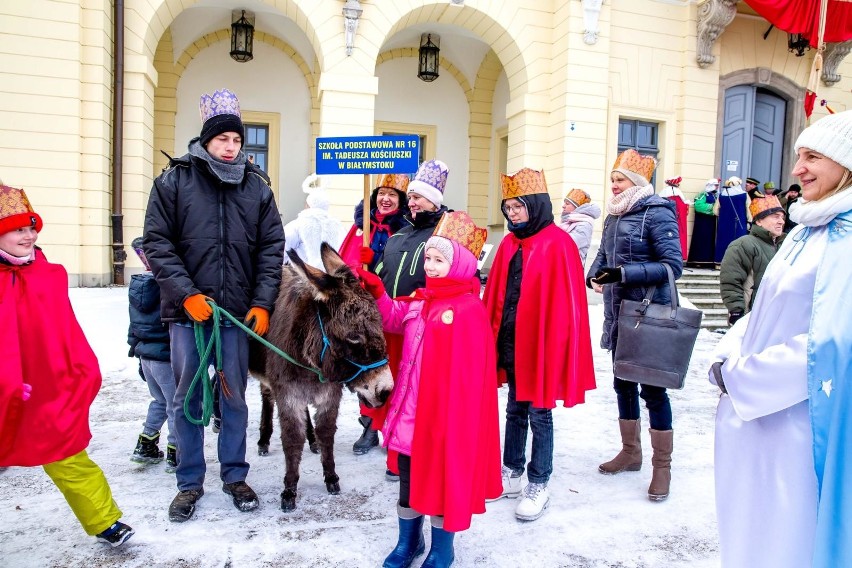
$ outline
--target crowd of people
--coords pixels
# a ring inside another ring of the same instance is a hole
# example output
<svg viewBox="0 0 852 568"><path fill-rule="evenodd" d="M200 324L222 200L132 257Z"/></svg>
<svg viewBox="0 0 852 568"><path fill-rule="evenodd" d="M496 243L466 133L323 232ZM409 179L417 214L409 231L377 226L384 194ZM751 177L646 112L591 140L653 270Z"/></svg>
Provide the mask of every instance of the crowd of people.
<svg viewBox="0 0 852 568"><path fill-rule="evenodd" d="M361 408L362 433L352 450L360 455L381 444L388 450L387 478L399 484L397 541L382 566L404 568L425 552L424 520L430 516L431 546L422 567L447 567L454 563L454 539L491 500L514 498L516 519L535 522L549 506L554 452L553 409L581 404L596 385L586 288L603 296L604 318L600 347L615 354L621 301L642 301L653 286L652 304L670 304L669 271L679 278L686 262L722 264L722 290L733 327L719 343L709 379L721 389L717 418L716 483L722 561L725 566L852 566L852 500L845 488L845 457L852 439L848 380L852 375L852 316L845 287L851 275L847 255L852 222L852 110L827 117L804 130L796 142L797 160L793 173L801 181L781 198L753 179L709 180L696 201L692 249L687 251L685 229L687 201L674 177L658 195L652 182L657 160L629 149L619 154L610 172L610 190L599 248L587 271L583 267L600 209L583 189L569 190L557 221L543 171L526 168L501 178L501 208L508 232L499 245L482 292L477 264L488 234L466 212L449 210L443 202L450 168L441 160L425 160L414 175L381 175L368 202L357 205L348 235L328 215L328 201L316 176L306 179L307 207L293 223L283 228L267 175L245 157L239 101L231 91L223 90L201 97L202 128L184 156L173 159L152 186L142 238L133 245L147 271L131 278L129 344L152 398L131 459L141 463L165 463L176 475L177 493L167 510L172 523L191 520L205 489L204 395L195 385L200 362L197 344L214 334L212 302L244 320L259 337L265 334L279 289L286 247L315 267L319 243L332 241L376 303L387 337L395 388L384 409ZM113 499L105 475L85 452L90 439L88 412L102 382L97 361L69 306L66 272L34 246L43 222L21 190L0 184L0 311L2 318L0 405L0 466L44 466L88 534L118 547L133 535ZM222 489L242 513L258 509L258 497L246 482L249 466L246 458L248 334L223 320L217 364L221 425L217 448ZM667 389L613 376L621 450L597 469L606 476L642 470L640 398L647 406L652 454L648 500L662 502L670 495L674 428ZM501 451L497 387L509 386ZM50 322L25 317L34 301L51 314ZM168 424L166 453L158 447L163 425Z"/></svg>

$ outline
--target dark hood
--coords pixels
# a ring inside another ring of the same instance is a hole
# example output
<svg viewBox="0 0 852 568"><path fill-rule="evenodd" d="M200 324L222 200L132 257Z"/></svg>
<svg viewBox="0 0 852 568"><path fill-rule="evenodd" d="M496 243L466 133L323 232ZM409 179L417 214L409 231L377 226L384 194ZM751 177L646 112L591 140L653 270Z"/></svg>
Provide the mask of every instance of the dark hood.
<svg viewBox="0 0 852 568"><path fill-rule="evenodd" d="M501 201L501 210L508 223L508 229L517 237L522 239L530 237L536 234L546 227L554 222L553 207L548 193L539 193L516 198L523 202L526 206L529 217L529 221L521 227L517 227L510 222L507 215L502 211L502 207L506 200Z"/></svg>

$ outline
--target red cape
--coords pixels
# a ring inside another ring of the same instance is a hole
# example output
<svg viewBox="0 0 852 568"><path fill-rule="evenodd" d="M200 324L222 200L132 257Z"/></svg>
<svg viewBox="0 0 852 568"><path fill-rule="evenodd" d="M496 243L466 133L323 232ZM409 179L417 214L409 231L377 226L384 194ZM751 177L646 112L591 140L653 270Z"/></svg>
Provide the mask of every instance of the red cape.
<svg viewBox="0 0 852 568"><path fill-rule="evenodd" d="M34 466L47 464L75 455L86 448L91 438L89 427L89 409L101 385L101 377L98 362L75 317L68 297L68 275L61 265L48 263L41 251L37 251L36 259L31 265L17 266L0 265L0 397L0 466ZM31 399L24 401L19 398L23 382L32 385Z"/></svg>
<svg viewBox="0 0 852 568"><path fill-rule="evenodd" d="M349 266L355 268L361 267L360 258L360 247L363 246L363 230L354 224L350 228L350 229L339 248L338 253Z"/></svg>
<svg viewBox="0 0 852 568"><path fill-rule="evenodd" d="M485 513L485 499L499 496L502 492L500 446L495 347L489 328L488 316L478 295L479 283L464 285L465 291L459 295L459 285L451 286L449 279L439 279L448 281L436 290L429 288L436 295L427 300L422 313L426 322L411 460L411 507L423 514L444 516L444 529L453 533L469 528L472 514Z"/></svg>
<svg viewBox="0 0 852 568"><path fill-rule="evenodd" d="M689 206L683 199L678 196L669 196L665 198L675 203L676 213L679 231L680 242L683 260L687 260L687 219Z"/></svg>
<svg viewBox="0 0 852 568"><path fill-rule="evenodd" d="M575 243L571 237L552 223L531 237L521 240L511 233L502 240L489 273L484 294L485 305L490 315L493 337L497 337L502 317L509 262L522 243L522 274L520 299L517 308L515 354L516 396L518 401L530 401L537 408L554 408L558 399L568 408L585 401L585 391L595 389L595 382L584 272ZM500 381L505 382L505 372L500 369Z"/></svg>

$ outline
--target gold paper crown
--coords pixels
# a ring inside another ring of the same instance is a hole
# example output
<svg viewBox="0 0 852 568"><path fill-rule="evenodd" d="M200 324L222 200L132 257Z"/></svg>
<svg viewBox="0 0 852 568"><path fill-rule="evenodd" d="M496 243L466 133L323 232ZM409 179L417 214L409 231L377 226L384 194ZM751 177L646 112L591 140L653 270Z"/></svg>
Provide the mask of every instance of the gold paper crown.
<svg viewBox="0 0 852 568"><path fill-rule="evenodd" d="M4 185L0 185L0 235L10 231L25 227L32 226L39 232L42 228L42 219L33 209L23 189L19 189Z"/></svg>
<svg viewBox="0 0 852 568"><path fill-rule="evenodd" d="M769 196L757 197L751 200L748 208L753 220L757 220L777 212L783 212L784 210L779 200L775 195Z"/></svg>
<svg viewBox="0 0 852 568"><path fill-rule="evenodd" d="M487 230L476 226L472 218L465 211L453 211L444 213L438 223L434 231L433 236L439 236L456 242L470 251L478 259L487 238Z"/></svg>
<svg viewBox="0 0 852 568"><path fill-rule="evenodd" d="M524 168L510 176L501 173L502 198L504 200L521 196L544 193L548 193L547 186L543 170L535 170L528 168Z"/></svg>
<svg viewBox="0 0 852 568"><path fill-rule="evenodd" d="M407 191L410 179L408 175L404 174L383 174L378 177L375 188L379 188L383 187L387 188L394 189L405 194Z"/></svg>
<svg viewBox="0 0 852 568"><path fill-rule="evenodd" d="M570 192L566 195L565 199L573 203L577 207L585 204L590 203L591 200L589 195L584 191L580 189L574 188L569 191Z"/></svg>
<svg viewBox="0 0 852 568"><path fill-rule="evenodd" d="M633 149L628 149L621 153L617 158L613 166L612 171L619 170L626 170L638 174L650 182L653 176L656 165L656 159L651 156L643 156Z"/></svg>

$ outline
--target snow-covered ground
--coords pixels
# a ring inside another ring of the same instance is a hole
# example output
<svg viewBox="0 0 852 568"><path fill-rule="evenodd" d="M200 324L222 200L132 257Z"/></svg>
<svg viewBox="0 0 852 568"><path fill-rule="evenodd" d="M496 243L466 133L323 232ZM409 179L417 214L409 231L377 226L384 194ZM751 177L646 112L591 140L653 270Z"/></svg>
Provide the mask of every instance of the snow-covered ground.
<svg viewBox="0 0 852 568"><path fill-rule="evenodd" d="M164 465L140 466L129 460L146 412L149 395L136 370L136 361L126 357L127 288L71 289L74 309L100 360L105 381L91 414L93 438L88 451L108 476L115 498L136 534L125 546L115 551L85 535L61 495L41 468L11 468L0 474L0 567L212 567L328 567L379 566L395 543L397 484L385 481L383 450L356 457L350 448L360 433L355 395L345 394L338 425L336 459L342 490L336 497L326 494L318 456L305 450L296 512L285 513L278 508L284 470L282 450L275 436L269 457L256 455L260 399L256 381L249 383L249 483L262 499L259 511L241 514L222 491L215 456L216 435L207 430L208 473L205 490L193 520L180 525L168 522L167 508L176 491L174 476L163 472ZM545 567L697 567L719 566L713 483L713 426L718 390L705 380L710 354L720 336L701 331L684 391L671 392L675 432L671 495L667 501L653 504L645 497L651 469L647 416L643 408L645 464L640 472L608 476L598 474L596 465L613 457L620 446L609 354L596 347L595 356L598 388L588 394L585 405L554 410L556 437L550 508L540 520L523 524L513 517L515 501L503 500L489 504L487 513L474 518L472 528L456 537L456 566L516 567L524 564ZM603 306L590 306L594 345L599 335ZM500 390L501 416L508 391Z"/></svg>

